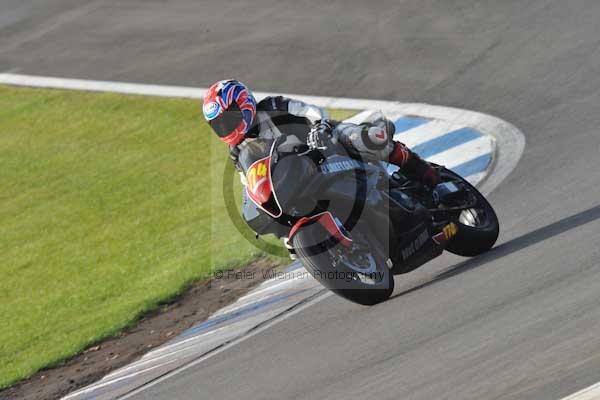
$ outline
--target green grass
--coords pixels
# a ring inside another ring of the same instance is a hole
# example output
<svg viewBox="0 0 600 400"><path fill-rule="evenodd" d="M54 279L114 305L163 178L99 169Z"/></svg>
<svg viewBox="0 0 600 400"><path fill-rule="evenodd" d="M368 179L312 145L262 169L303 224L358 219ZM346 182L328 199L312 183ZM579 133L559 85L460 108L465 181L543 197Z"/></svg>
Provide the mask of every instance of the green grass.
<svg viewBox="0 0 600 400"><path fill-rule="evenodd" d="M261 253L240 235L226 216L221 195L220 179L228 159L226 147L210 134L208 126L203 122L198 102L191 100L19 88L0 87L0 326L0 389L47 366L51 366L133 323L143 313L172 298L194 281L208 277L213 268L240 266ZM351 113L335 110L332 117L341 118Z"/></svg>

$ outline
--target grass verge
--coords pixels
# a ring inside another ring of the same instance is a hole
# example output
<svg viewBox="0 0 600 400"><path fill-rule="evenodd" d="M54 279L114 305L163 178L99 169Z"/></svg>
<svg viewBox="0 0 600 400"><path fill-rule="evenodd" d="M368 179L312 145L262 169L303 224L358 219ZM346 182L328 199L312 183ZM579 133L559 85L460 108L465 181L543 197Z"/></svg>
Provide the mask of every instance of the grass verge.
<svg viewBox="0 0 600 400"><path fill-rule="evenodd" d="M240 266L257 257L260 252L241 236L227 218L224 207L218 207L220 188L213 180L215 174L206 171L222 171L228 159L226 149L209 131L202 119L198 102L192 100L7 87L0 87L0 326L0 389L45 367L51 366L134 323L139 316L174 297L194 281L207 278L215 267ZM332 117L340 119L352 113L332 110Z"/></svg>

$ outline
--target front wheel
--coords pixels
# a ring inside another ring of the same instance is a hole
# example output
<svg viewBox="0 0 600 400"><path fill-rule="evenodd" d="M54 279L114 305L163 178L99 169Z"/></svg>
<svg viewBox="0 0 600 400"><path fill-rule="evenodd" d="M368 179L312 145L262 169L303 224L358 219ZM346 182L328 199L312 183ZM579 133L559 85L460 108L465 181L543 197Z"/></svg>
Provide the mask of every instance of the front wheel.
<svg viewBox="0 0 600 400"><path fill-rule="evenodd" d="M388 299L392 294L394 287L393 277L387 265L385 256L378 243L371 243L366 239L367 235L359 233L357 228L353 232L354 243L351 249L334 242L327 231L319 223L312 223L304 226L292 239L293 246L300 260L307 270L316 280L335 293L351 301L364 305L374 305Z"/></svg>
<svg viewBox="0 0 600 400"><path fill-rule="evenodd" d="M479 255L491 249L496 242L499 235L499 221L493 208L484 196L473 186L466 180L459 175L444 168L441 172L442 181L460 180L465 187L476 200L476 205L472 208L464 210L460 213L456 222L458 226L458 234L446 245L446 250L457 255L467 257L471 257Z"/></svg>

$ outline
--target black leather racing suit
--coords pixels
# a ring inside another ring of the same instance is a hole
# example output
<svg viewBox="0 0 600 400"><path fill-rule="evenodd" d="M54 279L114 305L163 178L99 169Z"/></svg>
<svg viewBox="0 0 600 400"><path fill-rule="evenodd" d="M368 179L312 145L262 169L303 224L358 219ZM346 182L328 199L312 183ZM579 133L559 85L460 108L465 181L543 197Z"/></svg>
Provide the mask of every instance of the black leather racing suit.
<svg viewBox="0 0 600 400"><path fill-rule="evenodd" d="M389 162L402 168L427 184L433 186L439 179L437 171L411 151L402 143L393 141L394 130L394 124L385 118L382 113L369 122L358 124L344 122L328 121L331 128L329 134L345 146L349 153L358 153L362 157L369 159L375 159ZM306 126L318 121L328 120L328 114L322 108L299 101L281 96L263 98L257 105L257 115L253 126L246 136L250 138L255 138L268 133L270 126L282 127L286 125L286 133L299 127L298 137L306 133ZM230 146L230 155L239 171L238 159L240 148L245 145L245 141L235 146Z"/></svg>

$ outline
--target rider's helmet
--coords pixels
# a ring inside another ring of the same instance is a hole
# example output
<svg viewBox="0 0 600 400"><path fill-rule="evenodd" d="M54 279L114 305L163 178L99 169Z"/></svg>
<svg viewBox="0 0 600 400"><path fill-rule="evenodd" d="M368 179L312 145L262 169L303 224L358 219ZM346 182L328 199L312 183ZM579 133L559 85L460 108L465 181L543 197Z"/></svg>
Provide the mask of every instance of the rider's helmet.
<svg viewBox="0 0 600 400"><path fill-rule="evenodd" d="M210 87L204 96L203 109L204 117L221 140L230 145L236 145L242 142L251 127L256 115L256 102L250 90L241 82L234 80L223 80L217 82Z"/></svg>

